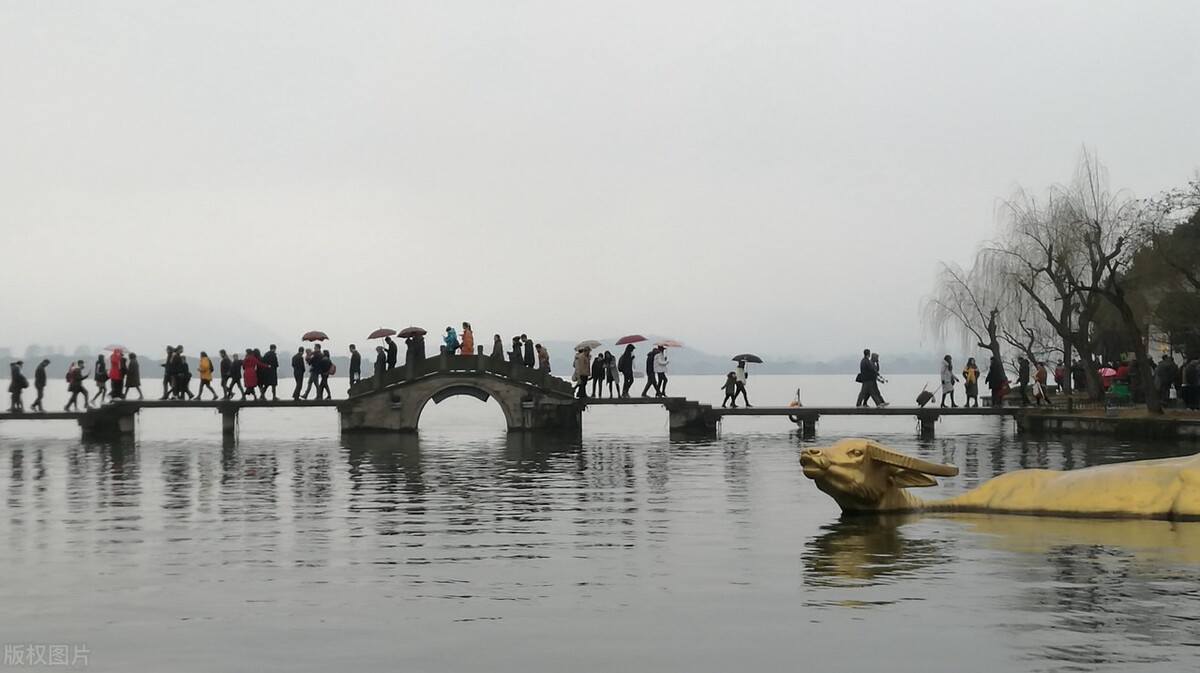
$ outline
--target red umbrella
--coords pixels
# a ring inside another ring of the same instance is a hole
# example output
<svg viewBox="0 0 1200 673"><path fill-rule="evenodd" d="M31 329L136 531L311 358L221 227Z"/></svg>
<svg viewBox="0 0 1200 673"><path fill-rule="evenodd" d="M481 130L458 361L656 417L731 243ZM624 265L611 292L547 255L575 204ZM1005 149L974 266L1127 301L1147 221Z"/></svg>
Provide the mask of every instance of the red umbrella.
<svg viewBox="0 0 1200 673"><path fill-rule="evenodd" d="M655 342L654 343L655 346L664 347L681 347L684 345L682 343L676 340L672 339L662 339Z"/></svg>
<svg viewBox="0 0 1200 673"><path fill-rule="evenodd" d="M308 331L302 337L302 341L319 341L326 340L329 338L327 334L321 331Z"/></svg>
<svg viewBox="0 0 1200 673"><path fill-rule="evenodd" d="M418 327L411 326L403 329L398 332L398 336L405 338L420 336L427 334L425 329Z"/></svg>
<svg viewBox="0 0 1200 673"><path fill-rule="evenodd" d="M631 334L633 335L628 335L621 338L616 341L616 345L623 345L646 341L646 337L639 334Z"/></svg>
<svg viewBox="0 0 1200 673"><path fill-rule="evenodd" d="M385 328L379 328L371 333L367 338L372 339L381 338L394 335L396 334L396 331L391 329Z"/></svg>

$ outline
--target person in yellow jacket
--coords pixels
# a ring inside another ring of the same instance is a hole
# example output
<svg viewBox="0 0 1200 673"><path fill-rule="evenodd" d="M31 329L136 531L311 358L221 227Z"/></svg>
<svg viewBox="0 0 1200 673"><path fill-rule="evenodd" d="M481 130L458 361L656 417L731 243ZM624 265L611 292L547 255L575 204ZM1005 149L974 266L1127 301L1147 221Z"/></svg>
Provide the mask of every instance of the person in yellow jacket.
<svg viewBox="0 0 1200 673"><path fill-rule="evenodd" d="M978 384L980 371L973 357L967 360L967 362L962 371L962 373L966 396L965 407L971 407L973 399L975 408L979 406L978 393Z"/></svg>
<svg viewBox="0 0 1200 673"><path fill-rule="evenodd" d="M213 365L209 357L206 352L201 351L198 365L198 369L200 380L200 386L197 399L202 399L203 391L207 388L212 394L214 400L219 398L212 385L213 373Z"/></svg>

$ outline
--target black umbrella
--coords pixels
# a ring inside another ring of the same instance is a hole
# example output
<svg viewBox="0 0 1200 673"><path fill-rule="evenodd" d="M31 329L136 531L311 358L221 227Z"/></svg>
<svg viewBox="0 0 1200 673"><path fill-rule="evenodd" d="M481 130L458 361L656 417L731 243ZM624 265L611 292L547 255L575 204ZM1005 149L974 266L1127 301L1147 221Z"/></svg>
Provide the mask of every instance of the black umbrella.
<svg viewBox="0 0 1200 673"><path fill-rule="evenodd" d="M763 360L757 355L746 353L735 355L732 359L732 361L763 364Z"/></svg>

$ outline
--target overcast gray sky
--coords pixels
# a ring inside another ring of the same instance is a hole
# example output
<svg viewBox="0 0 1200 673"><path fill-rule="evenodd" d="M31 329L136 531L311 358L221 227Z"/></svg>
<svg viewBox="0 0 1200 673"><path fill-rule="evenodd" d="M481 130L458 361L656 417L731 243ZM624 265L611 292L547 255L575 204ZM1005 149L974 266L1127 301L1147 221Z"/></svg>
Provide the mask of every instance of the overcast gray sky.
<svg viewBox="0 0 1200 673"><path fill-rule="evenodd" d="M1085 143L1109 169L1112 183L1142 197L1185 184L1200 164L1199 2L689 2L3 2L0 11L0 229L3 235L1 345L122 341L142 351L173 342L287 338L320 328L347 344L379 326L421 325L434 331L469 319L480 335L528 333L535 339L581 339L644 331L668 335L705 350L828 357L871 347L892 352L934 348L922 335L917 308L943 259L967 263L980 241L994 234L996 202L1019 185L1038 189L1069 178Z"/></svg>

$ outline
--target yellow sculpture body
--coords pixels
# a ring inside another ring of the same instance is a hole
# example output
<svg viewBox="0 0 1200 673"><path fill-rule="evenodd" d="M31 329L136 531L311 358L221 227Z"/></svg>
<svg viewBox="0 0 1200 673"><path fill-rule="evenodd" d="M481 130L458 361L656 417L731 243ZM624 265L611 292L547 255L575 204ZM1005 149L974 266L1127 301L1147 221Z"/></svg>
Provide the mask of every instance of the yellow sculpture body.
<svg viewBox="0 0 1200 673"><path fill-rule="evenodd" d="M961 495L942 500L926 501L909 494L907 488L937 485L934 476L955 476L957 467L933 463L897 452L868 439L843 439L829 447L804 449L799 459L805 476L813 480L819 489L833 497L843 511L856 513L919 511L984 512L1112 518L1147 518L1177 520L1200 520L1200 455L1114 464L1067 471L1029 469L998 476Z"/></svg>

